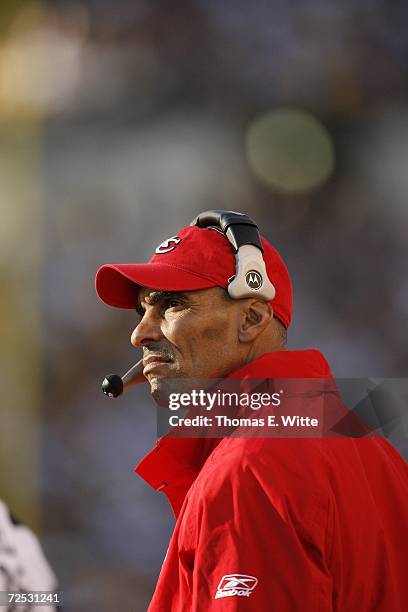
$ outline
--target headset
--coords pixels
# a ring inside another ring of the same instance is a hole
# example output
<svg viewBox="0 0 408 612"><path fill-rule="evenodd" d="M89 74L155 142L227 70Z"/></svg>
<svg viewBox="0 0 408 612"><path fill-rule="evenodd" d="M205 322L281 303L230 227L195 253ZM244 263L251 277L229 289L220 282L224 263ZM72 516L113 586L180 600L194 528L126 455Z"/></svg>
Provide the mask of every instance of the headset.
<svg viewBox="0 0 408 612"><path fill-rule="evenodd" d="M275 296L275 288L268 277L263 256L263 248L257 224L247 215L239 212L222 210L211 210L200 213L189 225L204 228L214 229L223 233L231 245L235 255L236 269L235 274L229 280L227 291L231 298L238 299L253 297L266 301L271 301ZM116 398L136 384L144 382L142 359L121 377L115 374L108 374L102 382L102 390L108 397Z"/></svg>
<svg viewBox="0 0 408 612"><path fill-rule="evenodd" d="M229 241L235 253L236 265L236 274L229 279L228 292L231 298L236 299L255 297L270 302L275 296L275 288L268 277L263 256L263 248L257 224L245 214L233 211L215 210L210 210L199 214L189 225L204 228L212 228L220 230Z"/></svg>

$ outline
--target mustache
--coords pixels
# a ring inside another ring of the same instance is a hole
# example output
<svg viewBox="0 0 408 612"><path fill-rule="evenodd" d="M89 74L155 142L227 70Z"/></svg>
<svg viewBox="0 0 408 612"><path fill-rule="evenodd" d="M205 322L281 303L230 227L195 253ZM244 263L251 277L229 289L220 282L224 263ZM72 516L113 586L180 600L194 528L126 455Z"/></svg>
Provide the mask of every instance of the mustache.
<svg viewBox="0 0 408 612"><path fill-rule="evenodd" d="M171 345L167 343L161 342L149 342L144 345L143 350L143 359L148 358L150 354L162 357L170 360L174 359L175 353Z"/></svg>

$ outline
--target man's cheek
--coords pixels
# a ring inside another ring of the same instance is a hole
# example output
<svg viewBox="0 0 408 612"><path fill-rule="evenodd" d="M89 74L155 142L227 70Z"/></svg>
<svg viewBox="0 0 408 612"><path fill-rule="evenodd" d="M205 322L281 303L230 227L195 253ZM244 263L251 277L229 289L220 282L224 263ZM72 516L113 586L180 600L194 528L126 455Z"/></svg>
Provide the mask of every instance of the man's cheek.
<svg viewBox="0 0 408 612"><path fill-rule="evenodd" d="M217 343L223 340L227 341L229 334L230 323L228 318L224 316L219 316L217 317L212 317L210 321L205 325L203 327L201 331L203 337L210 341Z"/></svg>
<svg viewBox="0 0 408 612"><path fill-rule="evenodd" d="M222 325L208 325L203 329L199 339L195 338L192 347L193 356L198 357L197 362L198 360L203 364L211 364L215 365L224 362L225 354L230 351L231 341L228 335L228 330L225 323Z"/></svg>

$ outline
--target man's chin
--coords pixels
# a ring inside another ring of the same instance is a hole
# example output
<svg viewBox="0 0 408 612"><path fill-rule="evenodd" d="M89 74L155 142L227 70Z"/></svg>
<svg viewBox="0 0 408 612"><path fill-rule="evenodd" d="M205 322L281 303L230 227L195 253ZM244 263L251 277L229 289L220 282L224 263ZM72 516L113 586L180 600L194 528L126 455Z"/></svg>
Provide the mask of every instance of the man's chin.
<svg viewBox="0 0 408 612"><path fill-rule="evenodd" d="M166 387L166 383L165 379L153 376L147 378L150 386L151 395L155 402L160 405L164 405L163 402L165 403L166 399L165 400L166 393L165 391Z"/></svg>
<svg viewBox="0 0 408 612"><path fill-rule="evenodd" d="M171 393L181 393L188 389L191 385L188 380L181 378L156 376L152 375L147 378L150 386L151 395L153 399L159 406L168 407L169 401L169 397Z"/></svg>

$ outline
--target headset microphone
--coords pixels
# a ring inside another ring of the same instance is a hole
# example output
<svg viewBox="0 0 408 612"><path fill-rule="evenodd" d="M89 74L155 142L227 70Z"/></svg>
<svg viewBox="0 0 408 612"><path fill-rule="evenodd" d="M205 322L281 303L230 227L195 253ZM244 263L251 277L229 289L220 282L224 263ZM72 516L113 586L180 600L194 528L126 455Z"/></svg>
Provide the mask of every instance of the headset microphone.
<svg viewBox="0 0 408 612"><path fill-rule="evenodd" d="M111 398L117 398L129 389L135 385L146 381L146 379L143 375L143 359L141 359L125 373L122 377L116 374L110 374L105 377L102 383L102 392Z"/></svg>

